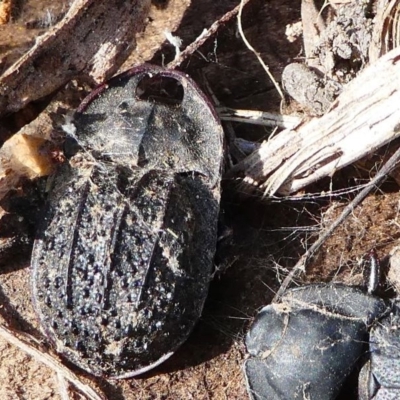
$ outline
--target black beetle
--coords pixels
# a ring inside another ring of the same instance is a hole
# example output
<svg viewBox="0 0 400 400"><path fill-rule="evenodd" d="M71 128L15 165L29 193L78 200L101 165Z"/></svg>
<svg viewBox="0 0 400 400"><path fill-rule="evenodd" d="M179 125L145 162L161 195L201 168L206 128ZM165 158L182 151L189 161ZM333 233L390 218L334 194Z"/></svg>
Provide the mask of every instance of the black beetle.
<svg viewBox="0 0 400 400"><path fill-rule="evenodd" d="M370 332L369 347L370 352L368 360L361 371L359 378L359 400L400 399L400 302L398 300L393 303L390 314L375 323Z"/></svg>
<svg viewBox="0 0 400 400"><path fill-rule="evenodd" d="M248 392L251 399L285 400L294 399L331 400L336 398L345 380L366 350L369 328L380 318L389 312L390 308L384 300L356 288L342 285L334 285L316 284L293 289L286 292L279 303L273 303L262 309L247 334L246 345L251 357L246 361L244 366L247 383Z"/></svg>
<svg viewBox="0 0 400 400"><path fill-rule="evenodd" d="M56 174L41 225L36 235L32 258L34 304L43 329L60 353L72 362L93 374L109 377L129 377L145 372L167 359L186 339L200 316L208 289L216 244L219 206L221 169L223 154L223 130L211 106L194 83L186 75L152 66L143 66L119 75L93 92L80 106L68 131L76 146L67 146L71 151L69 162L65 163ZM180 83L184 93L182 102L172 105L139 97L138 84L148 78L168 78Z"/></svg>

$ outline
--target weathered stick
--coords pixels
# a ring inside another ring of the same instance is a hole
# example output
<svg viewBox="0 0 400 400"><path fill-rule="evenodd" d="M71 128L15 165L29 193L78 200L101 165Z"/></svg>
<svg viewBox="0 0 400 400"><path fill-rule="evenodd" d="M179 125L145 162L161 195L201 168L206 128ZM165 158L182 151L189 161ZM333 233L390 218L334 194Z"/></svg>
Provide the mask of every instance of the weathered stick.
<svg viewBox="0 0 400 400"><path fill-rule="evenodd" d="M318 180L323 177L330 176L336 171L375 151L382 146L400 136L400 115L398 111L400 102L400 48L396 48L368 67L356 78L348 84L343 92L332 105L328 113L321 117L305 121L294 129L283 131L262 145L260 149L235 166L230 173L244 172L245 181L259 185L266 195L293 193Z"/></svg>
<svg viewBox="0 0 400 400"><path fill-rule="evenodd" d="M131 51L134 44L135 34L143 28L145 18L150 4L150 0L117 0L112 2L105 0L75 0L64 18L44 35L38 38L35 45L4 73L0 80L0 116L19 110L28 103L51 93L72 79L80 75L95 83L103 82L115 73Z"/></svg>

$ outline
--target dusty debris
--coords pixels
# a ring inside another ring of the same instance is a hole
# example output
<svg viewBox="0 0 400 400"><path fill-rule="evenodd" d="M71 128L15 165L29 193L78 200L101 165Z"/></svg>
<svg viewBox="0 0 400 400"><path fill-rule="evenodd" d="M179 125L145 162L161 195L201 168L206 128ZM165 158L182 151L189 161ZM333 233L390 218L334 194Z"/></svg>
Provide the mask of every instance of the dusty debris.
<svg viewBox="0 0 400 400"><path fill-rule="evenodd" d="M372 6L369 1L349 1L336 4L332 1L324 3L319 10L316 0L302 0L301 10L302 14L304 51L307 65L332 78L333 77L342 83L352 79L355 75L368 62L368 52L371 40L373 27Z"/></svg>
<svg viewBox="0 0 400 400"><path fill-rule="evenodd" d="M335 10L335 16L322 33L319 42L313 52L318 58L320 63L323 67L324 72L329 76L334 76L341 82L345 82L353 78L358 71L368 64L368 53L372 35L373 23L371 6L368 1L353 1L342 5Z"/></svg>
<svg viewBox="0 0 400 400"><path fill-rule="evenodd" d="M348 82L356 76L359 71L367 65L369 48L371 41L373 23L371 5L367 2L350 1L337 4L333 2L325 2L319 10L316 0L303 0L301 6L303 29L303 42L305 58L302 63L289 64L285 69L282 76L283 84L288 94L301 104L307 114L315 116L321 116L328 110L329 106L340 93L343 84Z"/></svg>
<svg viewBox="0 0 400 400"><path fill-rule="evenodd" d="M300 21L295 23L287 25L286 28L285 33L289 42L294 42L302 35L303 31L302 27L302 23Z"/></svg>
<svg viewBox="0 0 400 400"><path fill-rule="evenodd" d="M0 336L9 342L52 369L63 376L67 380L72 383L85 395L88 400L105 400L104 396L99 394L92 388L86 384L75 374L68 368L61 363L58 359L46 352L42 351L32 344L36 342L35 340L27 335L20 332L17 336L16 332L11 330L0 323Z"/></svg>

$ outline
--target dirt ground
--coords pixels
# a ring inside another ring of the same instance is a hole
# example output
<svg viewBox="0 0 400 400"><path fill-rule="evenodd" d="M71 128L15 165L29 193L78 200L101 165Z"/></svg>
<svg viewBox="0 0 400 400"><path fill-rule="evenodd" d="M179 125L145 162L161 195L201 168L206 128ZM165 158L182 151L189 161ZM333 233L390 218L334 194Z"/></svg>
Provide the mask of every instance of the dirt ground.
<svg viewBox="0 0 400 400"><path fill-rule="evenodd" d="M243 340L246 330L259 309L270 302L281 281L317 236L321 229L336 217L353 196L350 192L334 197L328 195L276 200L263 199L259 194L245 195L238 179L224 179L221 209L221 231L230 232L219 244L216 260L216 272L202 317L189 339L169 360L153 371L137 378L114 382L93 378L72 367L84 380L100 390L110 399L217 399L247 399L241 367L246 354ZM303 278L303 282L334 281L358 284L360 260L371 248L375 248L383 259L398 244L400 236L400 202L397 185L390 180L367 199L325 244ZM202 73L222 105L234 108L279 111L281 99L255 57L244 45L237 31L235 18L184 64L183 68L202 86ZM163 31L168 29L183 40L182 48L189 44L218 18L238 4L238 0L154 0L146 30L139 36L137 48L123 68L143 62L166 63L174 58L174 48L165 41ZM252 1L243 13L243 24L247 38L261 55L278 81L285 66L294 60L301 60L302 50L301 38L290 43L285 33L286 27L300 21L300 1L285 0ZM0 338L0 399L60 399L59 390L54 372ZM23 0L15 2L17 9L10 24L0 26L0 57L3 70L31 46L36 36L41 33L68 8L68 1ZM29 248L18 257L3 263L0 270L0 315L11 327L31 334L44 344L32 307L30 291ZM361 172L357 167L347 167L330 180L320 182L309 190L316 193L356 186L369 179L369 171ZM234 124L237 136L256 141L262 141L271 131L264 128ZM383 285L382 292L392 296L390 289Z"/></svg>

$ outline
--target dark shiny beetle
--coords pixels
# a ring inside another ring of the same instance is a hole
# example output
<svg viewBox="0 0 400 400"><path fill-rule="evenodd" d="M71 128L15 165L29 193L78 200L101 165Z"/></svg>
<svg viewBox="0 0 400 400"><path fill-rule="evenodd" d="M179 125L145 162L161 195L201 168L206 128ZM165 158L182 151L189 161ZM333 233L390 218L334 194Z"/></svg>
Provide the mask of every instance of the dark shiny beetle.
<svg viewBox="0 0 400 400"><path fill-rule="evenodd" d="M144 66L123 73L93 92L81 105L69 130L69 139L76 142L74 154L55 176L43 222L36 236L32 259L34 303L43 329L60 353L73 363L94 374L110 377L129 377L145 372L167 359L187 338L201 313L208 289L216 242L219 206L223 132L212 108L196 86L186 75L152 66ZM184 93L182 103L173 105L139 98L138 84L147 77L171 79L180 83Z"/></svg>
<svg viewBox="0 0 400 400"><path fill-rule="evenodd" d="M377 322L371 330L369 342L370 354L370 358L360 373L359 384L359 400L377 400L400 399L400 304L398 299L394 304L390 313L383 319Z"/></svg>
<svg viewBox="0 0 400 400"><path fill-rule="evenodd" d="M390 308L385 301L359 289L340 285L329 285L320 284L301 287L287 291L282 298L280 303L273 303L261 310L246 336L246 345L251 357L245 362L245 370L248 392L251 399L286 400L298 399L323 400L335 399L346 379L362 356L368 353L368 332L371 325L378 324L380 319L389 313ZM377 370L376 365L383 358L377 359L378 353L372 355L371 362L375 364L375 379ZM372 353L375 351L371 341ZM375 339L380 330L375 332ZM399 344L398 335L395 342ZM399 352L396 348L396 358Z"/></svg>

